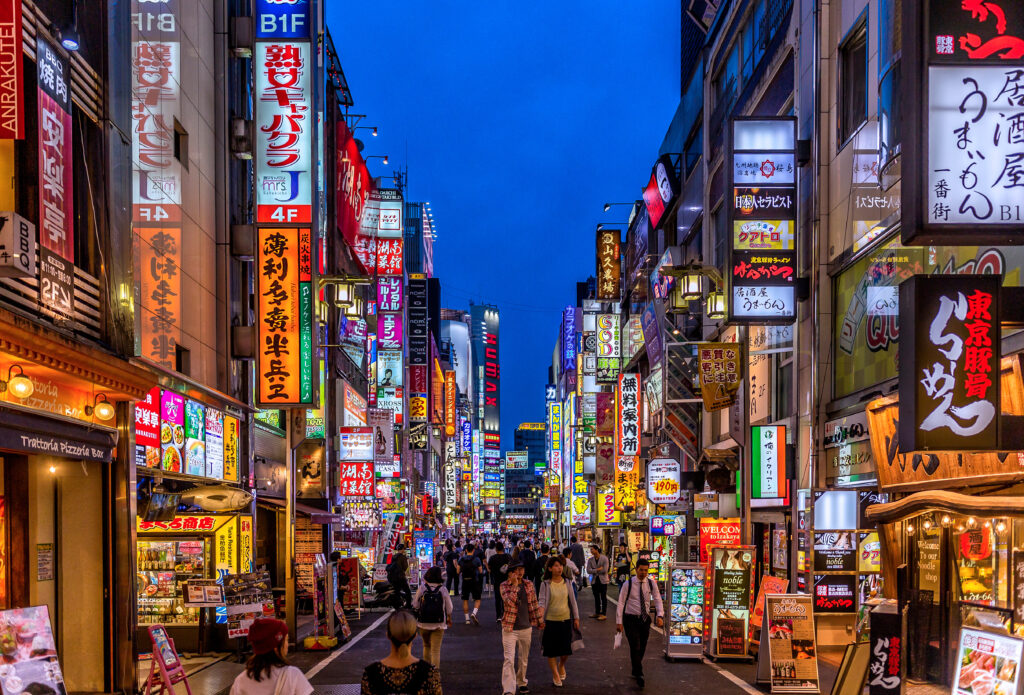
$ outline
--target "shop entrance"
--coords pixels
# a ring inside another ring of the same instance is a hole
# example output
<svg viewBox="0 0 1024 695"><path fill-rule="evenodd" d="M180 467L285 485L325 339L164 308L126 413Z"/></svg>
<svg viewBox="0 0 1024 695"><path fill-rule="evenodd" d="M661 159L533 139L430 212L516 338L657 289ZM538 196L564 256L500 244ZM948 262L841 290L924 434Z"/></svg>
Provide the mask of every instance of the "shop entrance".
<svg viewBox="0 0 1024 695"><path fill-rule="evenodd" d="M949 603L943 599L948 595L950 582L948 556L949 530L929 522L908 526L907 530L910 536L909 559L910 590L907 626L909 651L907 658L911 679L947 685L951 646L949 637L952 614Z"/></svg>

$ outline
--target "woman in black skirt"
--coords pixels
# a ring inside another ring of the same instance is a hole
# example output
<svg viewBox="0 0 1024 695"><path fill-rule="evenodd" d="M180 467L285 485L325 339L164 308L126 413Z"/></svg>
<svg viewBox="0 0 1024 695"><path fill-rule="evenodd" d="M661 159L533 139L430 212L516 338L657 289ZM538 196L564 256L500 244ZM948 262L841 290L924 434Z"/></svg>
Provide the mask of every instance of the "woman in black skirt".
<svg viewBox="0 0 1024 695"><path fill-rule="evenodd" d="M565 569L565 561L562 556L556 555L550 558L540 590L539 603L545 623L542 639L542 653L548 660L553 676L553 686L562 687L567 676L565 668L568 657L572 654L573 628L580 631L579 614L575 594L569 583L563 576Z"/></svg>

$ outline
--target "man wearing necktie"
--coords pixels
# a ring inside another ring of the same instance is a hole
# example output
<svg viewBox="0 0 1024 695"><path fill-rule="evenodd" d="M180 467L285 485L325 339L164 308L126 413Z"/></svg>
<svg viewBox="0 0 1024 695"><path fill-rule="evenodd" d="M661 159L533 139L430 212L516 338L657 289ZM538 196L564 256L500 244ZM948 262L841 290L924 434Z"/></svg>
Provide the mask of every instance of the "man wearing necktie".
<svg viewBox="0 0 1024 695"><path fill-rule="evenodd" d="M656 581L649 576L649 560L642 558L636 563L636 576L621 584L617 612L616 632L624 632L629 645L632 668L632 674L640 688L644 688L644 680L642 664L650 632L652 619L651 603L653 600L657 626L662 627L664 623L664 610L662 598Z"/></svg>

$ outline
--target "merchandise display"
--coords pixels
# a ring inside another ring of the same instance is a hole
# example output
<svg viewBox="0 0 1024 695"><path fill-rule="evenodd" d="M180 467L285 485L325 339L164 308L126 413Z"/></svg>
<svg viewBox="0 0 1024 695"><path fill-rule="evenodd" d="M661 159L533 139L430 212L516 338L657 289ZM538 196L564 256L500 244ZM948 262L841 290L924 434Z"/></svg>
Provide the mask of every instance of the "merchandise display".
<svg viewBox="0 0 1024 695"><path fill-rule="evenodd" d="M199 625L199 608L185 606L184 585L189 579L206 578L206 543L202 540L180 541L160 541L138 540L137 545L137 596L140 625L162 624L167 625Z"/></svg>

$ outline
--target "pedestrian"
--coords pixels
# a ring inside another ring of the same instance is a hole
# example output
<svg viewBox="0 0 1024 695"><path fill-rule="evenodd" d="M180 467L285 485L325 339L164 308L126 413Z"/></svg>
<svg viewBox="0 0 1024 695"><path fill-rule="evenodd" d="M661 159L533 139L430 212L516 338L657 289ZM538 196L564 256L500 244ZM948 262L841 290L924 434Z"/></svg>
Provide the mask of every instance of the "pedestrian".
<svg viewBox="0 0 1024 695"><path fill-rule="evenodd" d="M562 687L566 677L565 667L568 657L572 654L573 628L580 631L579 614L575 594L570 588L570 584L564 575L566 560L560 555L550 557L541 586L539 601L545 626L542 638L543 655L547 658L552 674L554 687Z"/></svg>
<svg viewBox="0 0 1024 695"><path fill-rule="evenodd" d="M455 548L454 542L450 538L446 540L444 556L446 579L446 587L449 593L459 594L459 576L456 567L460 554Z"/></svg>
<svg viewBox="0 0 1024 695"><path fill-rule="evenodd" d="M387 626L387 635L390 642L390 652L388 656L365 667L361 682L361 695L442 695L440 672L438 667L425 660L416 659L411 652L411 645L417 634L417 621L411 613L404 611L397 611L389 618Z"/></svg>
<svg viewBox="0 0 1024 695"><path fill-rule="evenodd" d="M663 627L664 608L661 595L656 582L649 575L649 560L642 558L636 562L636 577L627 579L621 587L618 602L616 632L624 632L629 645L632 671L639 688L644 688L644 678L642 664L650 632L652 619L650 604L654 603L657 627Z"/></svg>
<svg viewBox="0 0 1024 695"><path fill-rule="evenodd" d="M620 587L630 577L631 571L631 563L629 550L625 543L621 543L618 547L615 554L616 581Z"/></svg>
<svg viewBox="0 0 1024 695"><path fill-rule="evenodd" d="M525 568L521 562L514 561L509 565L508 578L501 586L501 593L505 608L502 620L502 642L504 659L502 670L502 687L503 695L528 695L527 667L532 639L532 627L544 630L545 624L533 585L525 579ZM518 650L518 666L516 662L516 654Z"/></svg>
<svg viewBox="0 0 1024 695"><path fill-rule="evenodd" d="M607 606L607 590L610 579L609 574L609 559L600 552L600 547L595 544L590 547L591 556L587 561L587 572L592 578L592 589L595 600L595 614L589 616L598 620L606 620Z"/></svg>
<svg viewBox="0 0 1024 695"><path fill-rule="evenodd" d="M485 546L485 542L481 537L475 545L474 556L481 561L481 572L479 576L482 590L487 588L488 577Z"/></svg>
<svg viewBox="0 0 1024 695"><path fill-rule="evenodd" d="M246 663L245 670L236 677L230 689L230 695L311 695L314 690L300 669L290 665L287 659L288 647L288 627L283 621L270 618L258 618L250 626L248 640L253 653Z"/></svg>
<svg viewBox="0 0 1024 695"><path fill-rule="evenodd" d="M571 536L569 548L569 556L572 561L577 567L582 568L584 567L586 561L585 552L582 544L578 542L577 536ZM584 573L581 577L581 587L586 587L586 576Z"/></svg>
<svg viewBox="0 0 1024 695"><path fill-rule="evenodd" d="M525 538L522 542L520 553L517 559L523 563L525 570L525 575L528 579L532 580L534 576L534 565L536 561L536 555L532 547L531 541Z"/></svg>
<svg viewBox="0 0 1024 695"><path fill-rule="evenodd" d="M513 559L505 551L503 542L498 541L495 545L495 552L488 561L489 568L494 588L494 593L496 616L496 621L501 622L504 609L500 588L501 584L507 579L508 568Z"/></svg>
<svg viewBox="0 0 1024 695"><path fill-rule="evenodd" d="M424 574L424 580L418 588L413 601L413 607L417 612L419 633L423 642L423 659L440 668L441 644L446 628L452 625L453 605L449 593L443 584L442 572L439 567L432 567Z"/></svg>
<svg viewBox="0 0 1024 695"><path fill-rule="evenodd" d="M388 581L403 598L403 606L407 608L411 606L412 598L411 589L408 580L409 561L404 552L405 548L404 544L398 544L390 562L387 566L386 573Z"/></svg>
<svg viewBox="0 0 1024 695"><path fill-rule="evenodd" d="M537 556L533 566L533 581L536 589L539 591L540 584L544 577L546 570L546 565L550 558L550 546L543 542L540 548L540 555Z"/></svg>
<svg viewBox="0 0 1024 695"><path fill-rule="evenodd" d="M571 584L575 593L578 589L578 585L582 577L582 570L570 557L570 549L567 547L561 551L561 556L565 562L565 571L563 575Z"/></svg>
<svg viewBox="0 0 1024 695"><path fill-rule="evenodd" d="M461 595L464 611L466 624L472 622L479 625L478 614L482 594L480 576L482 564L479 558L475 555L474 547L471 543L467 543L464 549L464 554L459 560L457 570L462 580L462 590ZM474 603L473 612L469 613L469 600L472 596Z"/></svg>

